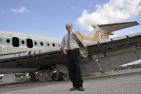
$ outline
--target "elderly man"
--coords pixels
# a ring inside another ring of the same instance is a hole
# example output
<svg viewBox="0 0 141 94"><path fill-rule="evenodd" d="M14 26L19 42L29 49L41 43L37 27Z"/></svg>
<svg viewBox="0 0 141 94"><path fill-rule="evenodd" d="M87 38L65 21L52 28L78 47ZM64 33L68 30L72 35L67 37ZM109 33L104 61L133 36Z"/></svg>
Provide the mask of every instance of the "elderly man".
<svg viewBox="0 0 141 94"><path fill-rule="evenodd" d="M83 80L81 74L79 63L79 59L80 55L79 51L79 47L78 43L74 38L72 30L72 26L71 24L67 24L66 27L68 34L64 35L61 45L61 48L64 54L66 54L68 62L67 64L68 66L69 77L72 83L73 87L69 89L71 90L70 91L76 90L83 91L84 91L83 84Z"/></svg>

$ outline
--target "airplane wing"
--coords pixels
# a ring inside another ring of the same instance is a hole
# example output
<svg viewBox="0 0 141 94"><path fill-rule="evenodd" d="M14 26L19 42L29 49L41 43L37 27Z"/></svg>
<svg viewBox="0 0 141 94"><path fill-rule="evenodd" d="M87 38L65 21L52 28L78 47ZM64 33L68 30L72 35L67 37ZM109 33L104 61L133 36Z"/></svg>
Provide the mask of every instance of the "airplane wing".
<svg viewBox="0 0 141 94"><path fill-rule="evenodd" d="M65 62L65 61L64 57L65 58L62 52L60 51L54 51L52 52L43 53L37 54L32 55L34 54L32 54L24 56L10 57L11 58L0 59L0 68L36 68L38 69L42 67L50 66L56 64L61 64ZM15 54L17 53L13 53L11 54ZM6 53L5 55L7 55Z"/></svg>
<svg viewBox="0 0 141 94"><path fill-rule="evenodd" d="M104 71L105 70L113 69L120 65L135 61L136 60L141 59L141 33L139 34L132 34L127 36L117 37L119 38L114 38L104 41L100 43L89 44L88 48L89 52L89 56L93 58L94 56L94 58L98 58L100 62L98 63L101 63Z"/></svg>
<svg viewBox="0 0 141 94"><path fill-rule="evenodd" d="M99 28L106 32L110 32L108 33L115 31L129 27L137 25L138 25L140 24L136 21L131 22L118 23L106 24L98 25ZM94 25L93 26L94 28Z"/></svg>

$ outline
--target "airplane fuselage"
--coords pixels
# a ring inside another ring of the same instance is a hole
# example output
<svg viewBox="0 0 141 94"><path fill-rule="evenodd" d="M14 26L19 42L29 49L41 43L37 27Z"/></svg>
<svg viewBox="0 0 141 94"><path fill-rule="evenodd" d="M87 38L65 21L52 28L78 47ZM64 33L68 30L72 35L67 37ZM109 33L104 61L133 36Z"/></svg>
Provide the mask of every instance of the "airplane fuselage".
<svg viewBox="0 0 141 94"><path fill-rule="evenodd" d="M10 57L14 57L15 55L19 53L23 56L23 55L36 54L48 52L60 50L60 41L54 39L49 37L34 36L24 35L26 34L14 33L8 33L4 32L6 33L0 33L0 59L7 58L10 56Z"/></svg>
<svg viewBox="0 0 141 94"><path fill-rule="evenodd" d="M0 60L12 58L25 56L41 54L60 50L60 41L50 37L36 36L31 36L19 33L0 32ZM8 68L10 67L6 68L4 66L3 70L2 68L0 68L0 72L4 73L9 72L20 72L35 71L35 69L29 68L21 68L23 69L17 68Z"/></svg>

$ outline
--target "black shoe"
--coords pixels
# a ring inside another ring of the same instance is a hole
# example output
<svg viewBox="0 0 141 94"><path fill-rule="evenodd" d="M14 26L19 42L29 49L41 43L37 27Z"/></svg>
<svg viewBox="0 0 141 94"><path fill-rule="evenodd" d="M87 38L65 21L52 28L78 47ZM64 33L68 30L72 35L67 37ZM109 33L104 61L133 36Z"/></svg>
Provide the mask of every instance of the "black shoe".
<svg viewBox="0 0 141 94"><path fill-rule="evenodd" d="M71 89L70 87L70 91L73 91L78 89L76 87L72 87Z"/></svg>
<svg viewBox="0 0 141 94"><path fill-rule="evenodd" d="M76 89L80 91L84 91L86 90L82 87L78 87L80 88L78 88Z"/></svg>

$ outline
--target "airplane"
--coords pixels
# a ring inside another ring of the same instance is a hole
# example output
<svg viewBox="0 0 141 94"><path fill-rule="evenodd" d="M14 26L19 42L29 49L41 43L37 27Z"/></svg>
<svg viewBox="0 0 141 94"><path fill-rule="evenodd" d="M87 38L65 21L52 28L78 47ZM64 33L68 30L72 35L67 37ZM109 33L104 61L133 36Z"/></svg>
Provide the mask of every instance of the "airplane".
<svg viewBox="0 0 141 94"><path fill-rule="evenodd" d="M65 56L60 49L61 47L61 41L47 36L46 37L40 36L33 36L19 33L1 32L0 35L0 72L1 74L10 73L29 73L30 76L32 81L51 79L56 81L64 79L63 71L67 71L65 65L66 65L67 61ZM141 43L141 34L136 34L124 36L116 38L109 38L110 33L113 31L137 25L139 24L138 22L134 21L135 22L114 23L110 24L98 25L92 27L96 28L96 33L92 36L94 37L82 36L78 31L77 33L79 38L83 40L91 41L90 43L86 43L88 50L89 55L88 58L80 58L82 67L82 72L86 74L86 73L100 71L106 71L114 68L122 64L124 64L141 58L141 53L140 49ZM101 39L106 41L98 41Z"/></svg>

